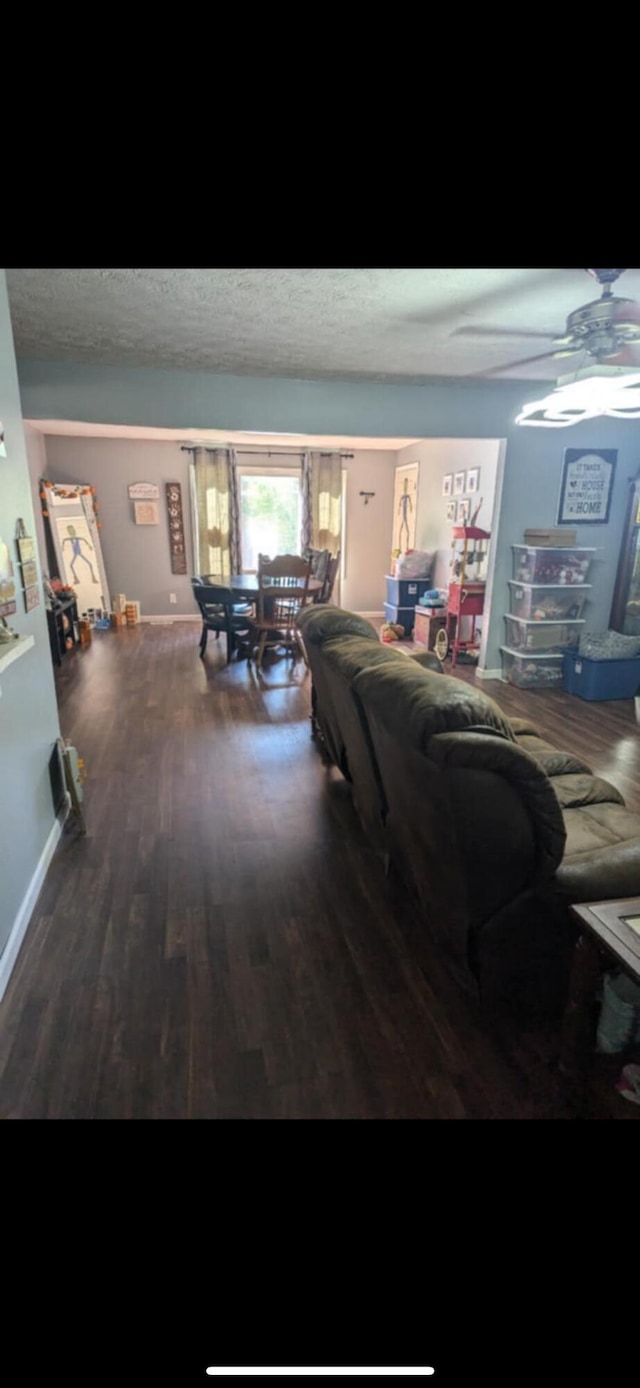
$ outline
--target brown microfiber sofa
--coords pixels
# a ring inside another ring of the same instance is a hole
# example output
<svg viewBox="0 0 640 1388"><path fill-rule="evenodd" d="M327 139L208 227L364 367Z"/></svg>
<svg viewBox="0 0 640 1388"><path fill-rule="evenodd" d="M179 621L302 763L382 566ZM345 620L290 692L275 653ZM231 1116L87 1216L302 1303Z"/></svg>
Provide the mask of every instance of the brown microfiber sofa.
<svg viewBox="0 0 640 1388"><path fill-rule="evenodd" d="M494 700L462 680L445 675L437 658L427 652L415 659L393 646L384 646L370 622L336 607L309 607L300 614L299 627L312 675L312 723L331 760L351 783L356 809L374 847L392 862L416 892L430 930L461 985L485 1003L509 1005L544 1012L557 1012L566 1002L570 956L577 932L568 912L569 904L640 893L640 817L626 809L618 790L593 774L585 762L548 744L531 723L507 718Z"/></svg>

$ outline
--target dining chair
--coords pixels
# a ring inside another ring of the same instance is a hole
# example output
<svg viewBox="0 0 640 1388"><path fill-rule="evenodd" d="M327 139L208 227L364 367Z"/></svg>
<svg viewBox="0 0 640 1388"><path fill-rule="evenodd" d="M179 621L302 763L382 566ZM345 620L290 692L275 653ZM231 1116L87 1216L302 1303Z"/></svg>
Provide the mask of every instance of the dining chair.
<svg viewBox="0 0 640 1388"><path fill-rule="evenodd" d="M261 668L265 649L269 648L286 647L295 658L299 653L306 662L306 656L295 626L295 620L300 610L311 600L309 594L309 581L311 574L311 560L294 555L281 555L269 560L260 554L258 565L258 590L255 617L251 619L251 644L249 662L257 649L256 667Z"/></svg>
<svg viewBox="0 0 640 1388"><path fill-rule="evenodd" d="M204 658L209 631L214 631L218 640L221 632L225 632L227 639L227 665L230 661L237 644L237 636L248 634L253 613L253 605L248 602L240 602L235 598L231 588L223 584L207 582L206 577L197 576L191 579L193 594L201 613L203 622L199 648L200 656Z"/></svg>
<svg viewBox="0 0 640 1388"><path fill-rule="evenodd" d="M317 603L330 603L336 578L339 571L341 552L339 549L337 554L329 559L325 580L319 597L315 598Z"/></svg>

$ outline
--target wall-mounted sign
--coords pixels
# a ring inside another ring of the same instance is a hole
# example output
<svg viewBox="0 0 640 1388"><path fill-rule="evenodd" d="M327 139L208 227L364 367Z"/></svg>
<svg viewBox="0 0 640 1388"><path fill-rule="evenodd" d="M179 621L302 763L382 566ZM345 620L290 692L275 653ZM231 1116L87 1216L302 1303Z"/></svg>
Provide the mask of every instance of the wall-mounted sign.
<svg viewBox="0 0 640 1388"><path fill-rule="evenodd" d="M595 450L572 448L565 449L556 524L560 525L573 522L577 524L604 524L609 519L613 482L618 450L610 449Z"/></svg>
<svg viewBox="0 0 640 1388"><path fill-rule="evenodd" d="M37 583L37 566L35 560L31 560L21 565L23 587L30 587Z"/></svg>
<svg viewBox="0 0 640 1388"><path fill-rule="evenodd" d="M0 618L16 612L14 572L8 545L0 538Z"/></svg>
<svg viewBox="0 0 640 1388"><path fill-rule="evenodd" d="M128 495L133 500L157 500L159 497L159 489L157 485L145 482L138 482L140 483L130 484L128 488Z"/></svg>
<svg viewBox="0 0 640 1388"><path fill-rule="evenodd" d="M179 574L186 574L187 570L186 553L181 490L181 484L176 482L166 483L166 492L169 527L171 562L172 573Z"/></svg>
<svg viewBox="0 0 640 1388"><path fill-rule="evenodd" d="M159 523L159 516L157 503L154 501L134 501L135 524L140 525L155 525Z"/></svg>
<svg viewBox="0 0 640 1388"><path fill-rule="evenodd" d="M27 612L38 606L40 601L38 585L28 587L24 589L25 607Z"/></svg>

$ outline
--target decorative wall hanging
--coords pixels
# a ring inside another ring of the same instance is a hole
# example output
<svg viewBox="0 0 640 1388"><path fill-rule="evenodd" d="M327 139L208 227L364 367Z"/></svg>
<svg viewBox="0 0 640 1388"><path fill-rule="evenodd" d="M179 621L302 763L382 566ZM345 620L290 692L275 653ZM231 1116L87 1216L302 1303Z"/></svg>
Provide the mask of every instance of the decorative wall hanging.
<svg viewBox="0 0 640 1388"><path fill-rule="evenodd" d="M479 467L467 470L466 481L466 491L468 495L472 495L478 492L479 486L479 477L480 471Z"/></svg>
<svg viewBox="0 0 640 1388"><path fill-rule="evenodd" d="M566 448L564 456L556 525L573 522L580 524L603 524L608 522L617 455L617 450L611 449L594 450L573 448Z"/></svg>
<svg viewBox="0 0 640 1388"><path fill-rule="evenodd" d="M458 503L454 500L448 502L446 509L446 518L450 523L454 524L456 520L457 508Z"/></svg>
<svg viewBox="0 0 640 1388"><path fill-rule="evenodd" d="M139 483L130 484L128 488L128 494L131 500L157 500L159 497L159 488L157 485L145 482L137 482Z"/></svg>
<svg viewBox="0 0 640 1388"><path fill-rule="evenodd" d="M59 579L75 591L79 616L93 607L110 611L110 599L99 534L101 523L97 516L98 504L95 498L95 488L83 484L65 485L42 481L40 493L45 519L57 563Z"/></svg>
<svg viewBox="0 0 640 1388"><path fill-rule="evenodd" d="M453 492L454 496L461 496L465 490L465 471L455 473Z"/></svg>
<svg viewBox="0 0 640 1388"><path fill-rule="evenodd" d="M459 526L467 526L469 522L470 508L470 500L466 498L461 500L457 504L457 511L456 524Z"/></svg>
<svg viewBox="0 0 640 1388"><path fill-rule="evenodd" d="M171 561L171 569L173 574L187 574L187 566L181 490L181 484L177 482L166 483L166 490L169 530Z"/></svg>
<svg viewBox="0 0 640 1388"><path fill-rule="evenodd" d="M0 617L4 617L15 613L16 609L14 572L8 545L0 538Z"/></svg>
<svg viewBox="0 0 640 1388"><path fill-rule="evenodd" d="M442 480L442 495L449 498L452 494L453 486L453 474L446 474Z"/></svg>
<svg viewBox="0 0 640 1388"><path fill-rule="evenodd" d="M35 543L33 539L25 534L20 534L16 541L20 563L22 564L35 559Z"/></svg>
<svg viewBox="0 0 640 1388"><path fill-rule="evenodd" d="M26 529L23 519L19 518L16 525L16 544L21 572L21 581L24 592L25 610L29 612L39 605L40 599L39 593L37 564L35 558L35 546L33 538L27 535Z"/></svg>
<svg viewBox="0 0 640 1388"><path fill-rule="evenodd" d="M417 500L419 463L398 466L395 471L395 480L393 512L392 555L396 556L402 552L414 548L417 516Z"/></svg>
<svg viewBox="0 0 640 1388"><path fill-rule="evenodd" d="M5 443L4 438L4 427L1 420L0 422L0 457L5 457L7 456Z"/></svg>
<svg viewBox="0 0 640 1388"><path fill-rule="evenodd" d="M140 525L155 525L159 523L159 516L157 503L153 501L134 501L135 524Z"/></svg>
<svg viewBox="0 0 640 1388"><path fill-rule="evenodd" d="M37 565L33 559L21 565L22 581L23 588L30 587L37 583L38 574L37 573Z"/></svg>

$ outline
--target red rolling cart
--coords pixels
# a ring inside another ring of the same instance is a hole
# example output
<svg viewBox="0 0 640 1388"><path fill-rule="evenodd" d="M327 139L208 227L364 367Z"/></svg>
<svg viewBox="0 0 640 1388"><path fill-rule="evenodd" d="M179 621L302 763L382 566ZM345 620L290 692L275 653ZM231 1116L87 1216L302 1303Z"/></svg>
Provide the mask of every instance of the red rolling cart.
<svg viewBox="0 0 640 1388"><path fill-rule="evenodd" d="M451 669L455 668L458 653L477 649L476 620L483 612L486 581L486 567L490 533L476 526L462 526L453 528L446 621L446 625L436 636L436 653L442 661L451 650Z"/></svg>

